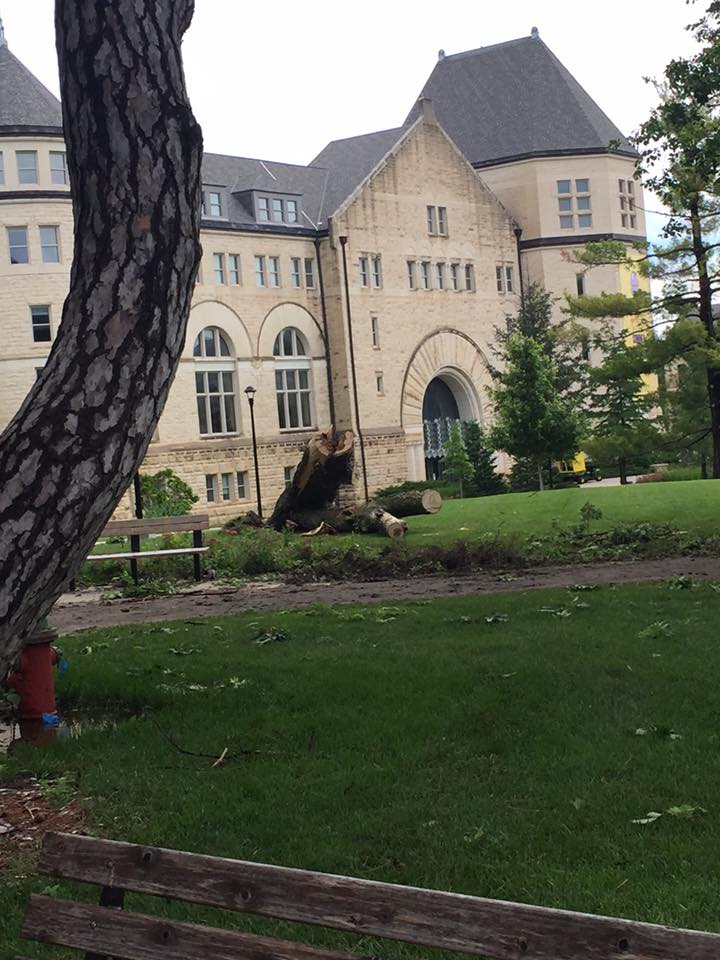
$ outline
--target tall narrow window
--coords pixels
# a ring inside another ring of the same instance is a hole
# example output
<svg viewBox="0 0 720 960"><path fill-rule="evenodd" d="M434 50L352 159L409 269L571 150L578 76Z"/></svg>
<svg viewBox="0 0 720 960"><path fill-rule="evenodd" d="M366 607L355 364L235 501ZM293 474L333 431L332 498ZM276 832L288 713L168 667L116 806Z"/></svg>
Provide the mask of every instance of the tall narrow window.
<svg viewBox="0 0 720 960"><path fill-rule="evenodd" d="M30 307L33 342L40 343L51 341L51 333L50 310L50 306L34 306Z"/></svg>
<svg viewBox="0 0 720 960"><path fill-rule="evenodd" d="M293 288L301 288L302 284L301 275L301 258L291 258L291 284Z"/></svg>
<svg viewBox="0 0 720 960"><path fill-rule="evenodd" d="M583 273L577 273L576 276L576 286L577 293L580 297L585 294L585 278Z"/></svg>
<svg viewBox="0 0 720 960"><path fill-rule="evenodd" d="M59 231L57 226L43 226L39 228L42 258L43 262L48 263L60 263L59 237Z"/></svg>
<svg viewBox="0 0 720 960"><path fill-rule="evenodd" d="M213 253L213 259L214 275L216 284L221 285L225 285L225 261L224 254L220 253Z"/></svg>
<svg viewBox="0 0 720 960"><path fill-rule="evenodd" d="M433 235L437 233L436 216L436 207L428 205L426 208L426 212L427 230L429 234Z"/></svg>
<svg viewBox="0 0 720 960"><path fill-rule="evenodd" d="M232 477L231 473L221 473L221 492L223 501L229 501L231 498L231 483Z"/></svg>
<svg viewBox="0 0 720 960"><path fill-rule="evenodd" d="M10 263L14 265L19 264L25 264L29 263L29 255L27 231L27 227L8 227L7 230L10 258Z"/></svg>
<svg viewBox="0 0 720 960"><path fill-rule="evenodd" d="M359 258L360 287L369 287L369 281L368 258L364 256Z"/></svg>
<svg viewBox="0 0 720 960"><path fill-rule="evenodd" d="M196 370L196 396L200 431L202 435L236 433L234 375L232 370L218 370Z"/></svg>
<svg viewBox="0 0 720 960"><path fill-rule="evenodd" d="M18 182L21 184L38 184L37 151L16 151L16 155L18 171Z"/></svg>
<svg viewBox="0 0 720 960"><path fill-rule="evenodd" d="M49 157L50 161L51 182L56 185L66 185L68 182L66 156L65 152L55 151L50 151Z"/></svg>
<svg viewBox="0 0 720 960"><path fill-rule="evenodd" d="M382 287L382 274L381 257L377 255L372 257L372 279L373 287L378 288Z"/></svg>
<svg viewBox="0 0 720 960"><path fill-rule="evenodd" d="M420 273L422 289L429 290L431 285L430 282L430 263L426 261L422 261L420 264Z"/></svg>
<svg viewBox="0 0 720 960"><path fill-rule="evenodd" d="M248 499L248 475L246 471L239 471L236 473L237 493L238 499Z"/></svg>
<svg viewBox="0 0 720 960"><path fill-rule="evenodd" d="M269 199L265 197L259 197L257 200L257 213L259 221L269 221L270 217L269 204Z"/></svg>
<svg viewBox="0 0 720 960"><path fill-rule="evenodd" d="M206 473L205 478L206 496L207 502L215 502L216 498L216 491L217 479L216 475Z"/></svg>
<svg viewBox="0 0 720 960"><path fill-rule="evenodd" d="M304 339L296 328L288 327L281 331L274 344L276 395L279 425L281 429L298 429L312 427L310 376L310 361Z"/></svg>
<svg viewBox="0 0 720 960"><path fill-rule="evenodd" d="M514 291L514 271L513 266L507 265L505 268L505 278L506 292L511 293Z"/></svg>
<svg viewBox="0 0 720 960"><path fill-rule="evenodd" d="M619 191L621 194L625 192L625 180L623 179L619 179L618 181Z"/></svg>
<svg viewBox="0 0 720 960"><path fill-rule="evenodd" d="M270 287L276 288L280 286L280 264L279 257L275 256L268 257Z"/></svg>
<svg viewBox="0 0 720 960"><path fill-rule="evenodd" d="M416 289L416 265L415 261L408 260L407 263L407 273L408 283L409 289L413 290Z"/></svg>
<svg viewBox="0 0 720 960"><path fill-rule="evenodd" d="M222 200L220 192L216 191L207 191L203 193L203 215L207 217L218 218L222 218Z"/></svg>
<svg viewBox="0 0 720 960"><path fill-rule="evenodd" d="M384 395L384 377L382 371L376 371L375 375L376 383L376 391L378 395Z"/></svg>
<svg viewBox="0 0 720 960"><path fill-rule="evenodd" d="M271 220L274 222L284 222L284 201L280 198L272 198L271 203Z"/></svg>
<svg viewBox="0 0 720 960"><path fill-rule="evenodd" d="M5 183L4 155L2 151L0 151L0 185L4 185Z"/></svg>
<svg viewBox="0 0 720 960"><path fill-rule="evenodd" d="M634 194L634 183L632 180L628 180L627 183L627 191L630 195Z"/></svg>
<svg viewBox="0 0 720 960"><path fill-rule="evenodd" d="M501 265L497 265L496 268L496 284L497 292L501 293L505 293L504 278L503 269Z"/></svg>
<svg viewBox="0 0 720 960"><path fill-rule="evenodd" d="M439 290L444 290L446 286L445 279L445 263L439 262L435 264L436 270L436 285Z"/></svg>
<svg viewBox="0 0 720 960"><path fill-rule="evenodd" d="M236 254L229 254L228 258L229 272L229 280L231 285L239 285L241 281L240 266L240 256Z"/></svg>
<svg viewBox="0 0 720 960"><path fill-rule="evenodd" d="M286 205L286 217L287 223L292 224L296 223L298 220L298 205L296 200L287 200Z"/></svg>
<svg viewBox="0 0 720 960"><path fill-rule="evenodd" d="M465 290L471 292L475 290L475 283L474 264L465 264Z"/></svg>
<svg viewBox="0 0 720 960"><path fill-rule="evenodd" d="M254 256L255 267L256 285L259 287L266 287L265 262L265 256Z"/></svg>
<svg viewBox="0 0 720 960"><path fill-rule="evenodd" d="M380 349L380 342L379 321L377 315L371 315L371 325L372 345L374 349Z"/></svg>
<svg viewBox="0 0 720 960"><path fill-rule="evenodd" d="M447 236L448 232L447 225L447 209L441 205L438 209L438 233L443 236Z"/></svg>
<svg viewBox="0 0 720 960"><path fill-rule="evenodd" d="M315 263L314 258L305 258L304 264L305 270L305 284L307 289L314 289L316 285L315 280L315 268L314 270Z"/></svg>
<svg viewBox="0 0 720 960"><path fill-rule="evenodd" d="M459 263L452 263L450 266L450 276L451 286L453 291L458 291L460 287L460 278Z"/></svg>

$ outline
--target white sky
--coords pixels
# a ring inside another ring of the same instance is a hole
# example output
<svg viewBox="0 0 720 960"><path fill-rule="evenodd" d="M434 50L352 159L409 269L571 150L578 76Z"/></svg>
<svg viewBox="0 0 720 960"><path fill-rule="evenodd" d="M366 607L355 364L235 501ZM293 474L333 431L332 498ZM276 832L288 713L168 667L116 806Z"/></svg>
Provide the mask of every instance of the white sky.
<svg viewBox="0 0 720 960"><path fill-rule="evenodd" d="M645 117L656 98L643 76L659 77L667 61L692 50L692 40L683 27L701 14L705 3L689 7L684 0L507 0L500 4L471 0L371 0L351 4L344 0L274 0L271 4L233 0L196 0L195 18L185 40L185 66L194 111L203 128L207 151L307 164L329 140L401 125L433 67L440 47L449 54L527 35L535 24L545 42L624 133L631 133ZM0 0L0 10L10 48L54 93L59 94L53 20L54 0Z"/></svg>

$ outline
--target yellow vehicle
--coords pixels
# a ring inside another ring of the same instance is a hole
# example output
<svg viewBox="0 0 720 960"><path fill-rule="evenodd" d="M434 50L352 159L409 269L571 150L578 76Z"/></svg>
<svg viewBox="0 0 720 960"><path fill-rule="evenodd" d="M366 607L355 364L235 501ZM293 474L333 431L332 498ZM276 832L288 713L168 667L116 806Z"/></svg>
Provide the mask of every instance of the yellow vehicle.
<svg viewBox="0 0 720 960"><path fill-rule="evenodd" d="M586 456L583 452L578 452L572 460L567 460L555 461L554 466L558 474L558 479L566 481L570 481L582 484L590 480L602 480L600 472Z"/></svg>

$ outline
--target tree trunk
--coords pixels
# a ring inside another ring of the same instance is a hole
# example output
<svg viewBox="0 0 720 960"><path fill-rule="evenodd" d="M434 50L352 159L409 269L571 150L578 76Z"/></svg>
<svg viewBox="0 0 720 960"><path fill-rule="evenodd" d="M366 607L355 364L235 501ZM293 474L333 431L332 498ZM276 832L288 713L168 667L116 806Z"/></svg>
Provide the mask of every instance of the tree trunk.
<svg viewBox="0 0 720 960"><path fill-rule="evenodd" d="M141 463L163 408L182 350L199 256L202 140L186 94L179 43L192 18L194 0L57 0L56 23L65 134L74 212L74 261L61 326L43 372L0 440L0 678L5 674L28 632L34 629L79 568Z"/></svg>
<svg viewBox="0 0 720 960"><path fill-rule="evenodd" d="M288 521L288 526L302 533L309 533L324 524L336 533L350 533L353 529L353 514L351 510L334 507L328 507L323 509L309 510L293 514L292 519Z"/></svg>
<svg viewBox="0 0 720 960"><path fill-rule="evenodd" d="M701 479L708 479L707 458L706 454L702 452L701 457Z"/></svg>
<svg viewBox="0 0 720 960"><path fill-rule="evenodd" d="M442 509L442 497L438 491L429 489L427 490L414 490L392 494L378 499L377 502L390 513L397 517L402 517L427 514L436 514Z"/></svg>
<svg viewBox="0 0 720 960"><path fill-rule="evenodd" d="M625 457L618 459L618 465L620 477L620 485L628 485L627 472L627 463Z"/></svg>
<svg viewBox="0 0 720 960"><path fill-rule="evenodd" d="M325 509L335 500L339 487L352 481L354 438L352 432L346 431L335 438L332 431L315 435L308 443L290 485L279 497L268 523L272 527L277 530L283 529L288 521L297 522L297 516L307 511Z"/></svg>
<svg viewBox="0 0 720 960"><path fill-rule="evenodd" d="M384 534L393 539L402 538L407 530L407 524L402 520L390 514L377 504L371 502L359 510L354 516L354 529L362 533L379 533Z"/></svg>
<svg viewBox="0 0 720 960"><path fill-rule="evenodd" d="M544 491L544 486L542 470L543 470L542 464L538 464L537 467L538 475L539 491L542 492Z"/></svg>

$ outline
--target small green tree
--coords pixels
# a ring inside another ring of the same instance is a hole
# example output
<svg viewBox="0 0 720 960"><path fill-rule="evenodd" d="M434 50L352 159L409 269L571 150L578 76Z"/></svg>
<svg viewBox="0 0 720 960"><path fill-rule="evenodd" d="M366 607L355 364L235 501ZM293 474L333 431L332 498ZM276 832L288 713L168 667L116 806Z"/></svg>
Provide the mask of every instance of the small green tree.
<svg viewBox="0 0 720 960"><path fill-rule="evenodd" d="M472 476L468 485L469 491L473 496L484 496L497 495L506 492L506 484L502 477L497 473L496 468L495 450L490 443L485 432L477 421L469 421L463 424L464 439L467 452L473 471Z"/></svg>
<svg viewBox="0 0 720 960"><path fill-rule="evenodd" d="M582 444L594 459L603 462L613 461L617 463L621 484L627 484L627 464L628 458L649 453L657 447L659 434L657 425L649 416L658 401L655 395L647 392L642 379L633 369L634 348L628 346L624 340L615 340L607 350L605 364L591 372L591 382L594 388L588 406L593 426L592 435Z"/></svg>
<svg viewBox="0 0 720 960"><path fill-rule="evenodd" d="M582 421L576 405L558 396L557 377L553 363L534 339L515 333L507 341L507 366L498 376L498 386L490 391L495 408L495 422L490 434L492 444L517 459L527 458L535 464L538 477L539 489L543 489L542 467L545 461L573 457L578 450Z"/></svg>
<svg viewBox="0 0 720 960"><path fill-rule="evenodd" d="M140 483L143 502L143 512L146 517L177 516L189 514L192 507L199 499L188 485L170 469L166 468L154 474L140 476Z"/></svg>
<svg viewBox="0 0 720 960"><path fill-rule="evenodd" d="M665 375L665 384L661 399L667 433L663 444L685 463L699 463L702 477L708 478L708 460L712 458L712 441L707 388L706 369L707 365L705 355L702 351L686 353L684 361L676 365L672 376Z"/></svg>
<svg viewBox="0 0 720 960"><path fill-rule="evenodd" d="M459 482L461 499L463 495L463 486L473 477L473 468L466 448L460 423L456 421L451 428L445 448L444 458L443 477L449 479Z"/></svg>

